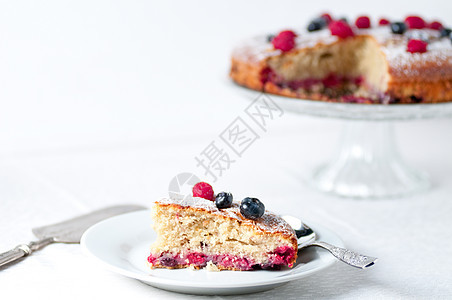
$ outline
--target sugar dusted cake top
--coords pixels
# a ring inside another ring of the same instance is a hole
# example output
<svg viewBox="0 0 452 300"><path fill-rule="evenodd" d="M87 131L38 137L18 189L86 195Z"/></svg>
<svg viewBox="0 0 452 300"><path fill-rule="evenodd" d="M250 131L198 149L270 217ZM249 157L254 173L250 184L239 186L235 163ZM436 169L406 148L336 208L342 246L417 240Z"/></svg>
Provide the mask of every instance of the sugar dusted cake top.
<svg viewBox="0 0 452 300"><path fill-rule="evenodd" d="M421 76L431 80L433 76L438 75L439 68L441 65L441 76L452 76L452 44L450 39L440 37L440 33L436 30L428 29L410 29L403 35L394 35L386 25L369 29L355 29L356 35L373 37L377 41L386 57L389 65L392 75L416 77ZM256 63L264 59L274 56L280 55L283 51L273 48L266 35L262 35L243 41L233 52L232 56L236 59L252 63ZM304 30L296 31L300 34L295 38L295 46L293 51L308 48L314 48L319 45L332 44L340 40L337 36L333 36L327 28L314 32L308 32ZM423 53L413 53L407 52L407 41L414 38L420 38L428 40L427 52Z"/></svg>
<svg viewBox="0 0 452 300"><path fill-rule="evenodd" d="M185 209L202 210L217 215L222 218L235 219L243 225L253 226L265 233L280 233L286 236L293 236L294 232L290 225L279 216L267 210L265 211L264 215L257 220L246 219L240 212L240 204L234 201L230 208L218 209L214 202L203 198L187 196L188 197L182 197L164 198L155 202L155 205L160 205L177 206Z"/></svg>

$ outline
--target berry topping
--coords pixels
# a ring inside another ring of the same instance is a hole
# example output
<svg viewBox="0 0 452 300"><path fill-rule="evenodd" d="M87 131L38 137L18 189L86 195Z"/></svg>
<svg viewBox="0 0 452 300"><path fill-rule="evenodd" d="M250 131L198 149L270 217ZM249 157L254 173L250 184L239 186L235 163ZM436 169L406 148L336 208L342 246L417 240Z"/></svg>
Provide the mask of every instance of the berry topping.
<svg viewBox="0 0 452 300"><path fill-rule="evenodd" d="M393 22L395 23L391 23L390 26L392 33L397 34L403 34L406 30L406 24L402 22Z"/></svg>
<svg viewBox="0 0 452 300"><path fill-rule="evenodd" d="M410 39L407 45L407 52L414 53L423 53L427 52L427 47L428 43L424 41L415 39Z"/></svg>
<svg viewBox="0 0 452 300"><path fill-rule="evenodd" d="M405 20L405 22L410 29L422 29L426 27L426 25L425 21L421 18L417 16L408 16Z"/></svg>
<svg viewBox="0 0 452 300"><path fill-rule="evenodd" d="M331 32L331 34L337 36L341 38L345 38L354 36L354 34L351 28L345 21L341 20L337 21L333 21L329 24L329 28Z"/></svg>
<svg viewBox="0 0 452 300"><path fill-rule="evenodd" d="M381 18L379 21L379 25L382 26L384 26L390 24L389 20L385 19L386 18Z"/></svg>
<svg viewBox="0 0 452 300"><path fill-rule="evenodd" d="M362 17L358 17L355 22L356 27L361 29L370 28L370 21L369 17L365 16L360 16Z"/></svg>
<svg viewBox="0 0 452 300"><path fill-rule="evenodd" d="M240 211L243 216L249 219L251 219L255 220L261 217L265 212L265 208L264 204L259 200L260 199L247 197L248 198L243 199L240 206Z"/></svg>
<svg viewBox="0 0 452 300"><path fill-rule="evenodd" d="M233 197L231 193L223 192L219 193L218 193L215 199L215 203L217 207L217 208L221 209L222 208L227 208L231 207L233 201Z"/></svg>
<svg viewBox="0 0 452 300"><path fill-rule="evenodd" d="M285 52L292 50L295 46L295 38L297 35L292 31L288 30L280 32L277 36L273 37L272 43L275 49L277 49L281 50Z"/></svg>
<svg viewBox="0 0 452 300"><path fill-rule="evenodd" d="M193 186L192 192L194 197L200 197L209 200L214 201L214 193L213 189L211 185L205 182L199 182Z"/></svg>
<svg viewBox="0 0 452 300"><path fill-rule="evenodd" d="M440 31L440 37L450 37L452 30L449 28L442 28Z"/></svg>
<svg viewBox="0 0 452 300"><path fill-rule="evenodd" d="M440 22L437 21L435 21L427 25L428 28L435 30L440 30L444 27L443 26Z"/></svg>
<svg viewBox="0 0 452 300"><path fill-rule="evenodd" d="M331 23L333 20L330 14L326 13L325 13L320 16L320 17L324 19L326 23L327 24Z"/></svg>
<svg viewBox="0 0 452 300"><path fill-rule="evenodd" d="M276 35L270 34L266 36L266 38L267 42L271 43L275 36Z"/></svg>
<svg viewBox="0 0 452 300"><path fill-rule="evenodd" d="M307 28L308 31L310 32L319 30L325 27L327 24L326 20L324 18L320 17L321 18L317 18L310 22Z"/></svg>

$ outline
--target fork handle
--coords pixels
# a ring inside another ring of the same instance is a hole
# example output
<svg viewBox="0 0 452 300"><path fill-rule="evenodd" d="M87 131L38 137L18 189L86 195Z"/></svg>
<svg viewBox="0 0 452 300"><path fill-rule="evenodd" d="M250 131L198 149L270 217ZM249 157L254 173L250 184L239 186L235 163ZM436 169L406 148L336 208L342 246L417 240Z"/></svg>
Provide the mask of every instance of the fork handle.
<svg viewBox="0 0 452 300"><path fill-rule="evenodd" d="M357 253L350 250L334 246L325 242L315 241L308 246L317 246L323 248L327 250L337 258L343 262L354 267L364 269L369 267L373 265L377 260L377 258L363 255Z"/></svg>
<svg viewBox="0 0 452 300"><path fill-rule="evenodd" d="M32 252L28 245L24 244L21 244L10 250L1 254L0 255L0 266L2 266L9 263L19 259L20 258L28 255Z"/></svg>
<svg viewBox="0 0 452 300"><path fill-rule="evenodd" d="M17 260L30 254L34 251L38 250L51 243L54 242L54 238L46 238L48 239L43 239L39 241L33 242L28 243L30 244L21 244L10 250L0 254L0 267L9 263Z"/></svg>

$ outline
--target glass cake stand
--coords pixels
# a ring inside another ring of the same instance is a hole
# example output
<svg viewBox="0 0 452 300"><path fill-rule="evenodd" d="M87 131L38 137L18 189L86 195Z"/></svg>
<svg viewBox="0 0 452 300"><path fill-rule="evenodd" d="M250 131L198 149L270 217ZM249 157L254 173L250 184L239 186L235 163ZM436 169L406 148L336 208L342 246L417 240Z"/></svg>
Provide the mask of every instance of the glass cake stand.
<svg viewBox="0 0 452 300"><path fill-rule="evenodd" d="M283 110L312 116L344 119L344 125L339 144L330 161L316 168L309 177L309 184L322 191L344 197L361 198L378 198L399 197L417 193L426 190L430 187L430 181L426 173L417 170L406 164L400 155L396 146L393 121L439 118L452 116L452 103L395 105L373 105L346 103L335 103L296 99L268 94L264 94ZM261 93L248 90L250 99L255 100Z"/></svg>

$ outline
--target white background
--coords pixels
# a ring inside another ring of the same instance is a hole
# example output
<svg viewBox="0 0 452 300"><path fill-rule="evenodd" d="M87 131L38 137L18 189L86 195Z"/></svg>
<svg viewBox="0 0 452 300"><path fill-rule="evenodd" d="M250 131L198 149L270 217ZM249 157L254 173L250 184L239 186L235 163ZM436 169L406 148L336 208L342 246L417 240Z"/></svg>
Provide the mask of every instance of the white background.
<svg viewBox="0 0 452 300"><path fill-rule="evenodd" d="M375 22L381 15L397 21L409 14L417 14L452 25L452 2L446 1L223 1L157 2L143 1L1 1L0 9L0 252L33 238L30 229L111 204L136 203L148 206L153 200L166 195L168 184L172 177L183 171L198 172L194 158L241 113L248 103L227 77L231 50L242 39L256 34L306 26L308 20L325 11L354 20L357 15L369 13ZM322 273L265 293L245 296L249 299L282 297L291 298L452 298L451 246L452 184L452 120L440 120L396 123L398 142L403 156L413 165L430 173L435 187L430 192L410 198L375 201L360 201L334 198L314 191L303 185L302 178L316 164L325 160L333 153L342 122L287 113L269 126L269 130L215 184L215 190L228 189L239 195L252 195L261 198L269 209L282 213L294 213L326 225L340 234L349 248L381 258L376 266L366 271L357 270L338 264ZM81 253L78 245L51 245L16 265L0 270L0 288L2 296L21 299L26 297L59 298L129 297L162 299L192 297L162 291L92 266Z"/></svg>

